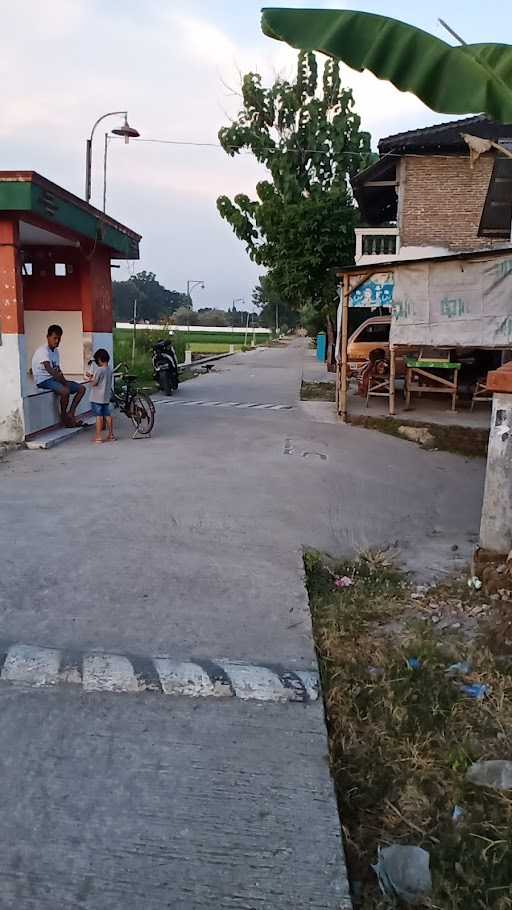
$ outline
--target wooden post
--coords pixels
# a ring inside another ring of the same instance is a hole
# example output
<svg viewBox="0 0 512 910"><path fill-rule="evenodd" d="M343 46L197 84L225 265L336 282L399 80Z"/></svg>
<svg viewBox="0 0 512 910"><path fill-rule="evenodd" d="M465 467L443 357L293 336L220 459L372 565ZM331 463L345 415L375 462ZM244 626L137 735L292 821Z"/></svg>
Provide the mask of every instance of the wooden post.
<svg viewBox="0 0 512 910"><path fill-rule="evenodd" d="M454 412L456 411L456 407L458 387L458 371L456 368L454 371L453 385L454 383L454 389L452 397L452 411Z"/></svg>
<svg viewBox="0 0 512 910"><path fill-rule="evenodd" d="M341 337L341 368L340 391L340 403L338 412L343 422L347 422L348 405L347 407L348 393L347 383L348 371L348 323L350 292L350 276L346 272L343 276L343 299L342 314Z"/></svg>
<svg viewBox="0 0 512 910"><path fill-rule="evenodd" d="M394 417L395 414L395 386L396 364L396 354L394 345L390 345L390 373L389 380L390 384L389 387L389 414Z"/></svg>

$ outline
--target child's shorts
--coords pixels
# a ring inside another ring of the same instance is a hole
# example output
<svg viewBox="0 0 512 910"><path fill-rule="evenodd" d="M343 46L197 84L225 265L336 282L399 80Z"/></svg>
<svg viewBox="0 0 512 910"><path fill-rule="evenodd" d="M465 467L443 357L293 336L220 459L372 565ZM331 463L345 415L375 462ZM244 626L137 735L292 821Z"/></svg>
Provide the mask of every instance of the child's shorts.
<svg viewBox="0 0 512 910"><path fill-rule="evenodd" d="M111 416L111 409L109 403L104 403L90 402L92 413L97 417L106 417Z"/></svg>

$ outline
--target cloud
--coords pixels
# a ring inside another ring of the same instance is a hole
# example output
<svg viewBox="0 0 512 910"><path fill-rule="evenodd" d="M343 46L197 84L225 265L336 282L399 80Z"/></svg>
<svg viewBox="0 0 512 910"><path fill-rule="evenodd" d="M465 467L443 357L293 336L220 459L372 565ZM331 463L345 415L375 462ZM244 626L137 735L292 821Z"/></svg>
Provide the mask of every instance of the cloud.
<svg viewBox="0 0 512 910"><path fill-rule="evenodd" d="M259 30L260 2L251 0L143 0L52 0L50 7L37 0L25 0L20 4L4 4L2 10L0 124L3 169L31 167L80 195L83 191L84 142L96 118L106 111L128 108L130 120L145 138L166 138L215 142L219 128L238 112L241 102L238 92L240 73L259 71L266 85L278 74L293 77L297 53L285 44L266 39ZM143 233L141 268L152 268L168 285L181 288L199 267L208 281L203 300L213 307L239 295L249 298L257 271L241 245L218 215L215 204L218 194L252 193L264 170L249 156L228 157L221 150L160 145L112 142L109 147L108 206L113 215ZM370 128L375 138L402 128L432 122L437 119L413 98L399 93L368 75L344 71L345 83L353 86L364 128ZM105 128L115 126L115 117L98 128L94 144L93 201L99 203L102 191L102 145Z"/></svg>

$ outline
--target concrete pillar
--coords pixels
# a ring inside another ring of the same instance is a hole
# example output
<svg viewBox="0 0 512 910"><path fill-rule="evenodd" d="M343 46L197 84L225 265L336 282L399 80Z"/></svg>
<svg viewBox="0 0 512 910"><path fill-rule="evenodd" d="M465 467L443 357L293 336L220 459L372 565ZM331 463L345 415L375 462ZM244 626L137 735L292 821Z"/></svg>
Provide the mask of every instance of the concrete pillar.
<svg viewBox="0 0 512 910"><path fill-rule="evenodd" d="M25 349L22 285L19 261L19 232L17 220L0 219L0 410L0 442L21 442L24 438L23 382L27 367Z"/></svg>
<svg viewBox="0 0 512 910"><path fill-rule="evenodd" d="M105 348L113 357L113 335L112 290L110 255L106 250L99 248L90 260L82 259L80 263L80 307L82 311L83 339L83 352L84 370L87 369L88 362L95 350L99 348Z"/></svg>
<svg viewBox="0 0 512 910"><path fill-rule="evenodd" d="M185 365L189 365L192 364L192 351L188 348L185 352Z"/></svg>
<svg viewBox="0 0 512 910"><path fill-rule="evenodd" d="M506 555L512 548L512 392L494 392L483 505L480 532L480 544L482 548Z"/></svg>

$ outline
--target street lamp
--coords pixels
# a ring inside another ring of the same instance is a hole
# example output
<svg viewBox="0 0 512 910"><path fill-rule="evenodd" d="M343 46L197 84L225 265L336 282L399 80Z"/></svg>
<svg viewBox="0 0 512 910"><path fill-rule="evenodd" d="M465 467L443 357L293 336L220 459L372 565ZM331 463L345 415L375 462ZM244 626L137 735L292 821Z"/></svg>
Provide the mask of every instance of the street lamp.
<svg viewBox="0 0 512 910"><path fill-rule="evenodd" d="M121 115L125 117L122 126L111 131L117 135L124 136L126 144L130 139L139 137L139 132L128 124L126 111L117 111L115 112L109 112L99 117L93 126L90 137L86 142L85 196L86 202L90 202L91 194L91 179L92 157L92 143L95 130L99 123L108 117Z"/></svg>
<svg viewBox="0 0 512 910"><path fill-rule="evenodd" d="M235 323L235 308L237 303L241 303L245 305L245 298L237 298L233 299L232 308L232 328L235 328L234 321Z"/></svg>
<svg viewBox="0 0 512 910"><path fill-rule="evenodd" d="M187 296L190 300L192 304L193 309L193 304L191 296L191 292L194 288L200 286L204 291L205 285L204 280L193 280L189 279L187 282ZM190 333L190 316L189 314L188 325L188 330ZM190 308L189 311L190 314Z"/></svg>
<svg viewBox="0 0 512 910"><path fill-rule="evenodd" d="M204 280L187 280L187 297L191 298L191 292L195 287L200 286L204 291L205 285Z"/></svg>

